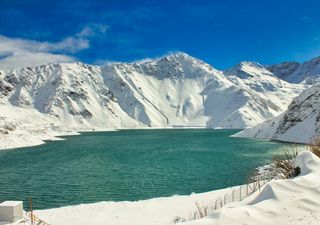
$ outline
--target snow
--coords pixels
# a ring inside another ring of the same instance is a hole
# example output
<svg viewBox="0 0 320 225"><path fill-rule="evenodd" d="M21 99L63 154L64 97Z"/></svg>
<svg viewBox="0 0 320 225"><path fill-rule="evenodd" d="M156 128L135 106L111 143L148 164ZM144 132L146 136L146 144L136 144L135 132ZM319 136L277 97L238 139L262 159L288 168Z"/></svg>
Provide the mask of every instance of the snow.
<svg viewBox="0 0 320 225"><path fill-rule="evenodd" d="M235 224L262 225L268 225L272 224L283 225L287 224L302 225L316 225L320 223L320 159L308 151L301 151L293 163L297 166L301 168L301 174L297 177L284 180L273 180L268 183L259 191L239 202L230 203L211 213L208 216L201 219L187 221L182 224L191 225L202 225L206 224L215 225L231 225ZM192 194L188 196L176 196L152 199L133 202L101 202L90 204L86 204L43 210L36 210L35 215L49 223L57 225L85 225L89 224L96 225L104 224L117 225L164 225L173 224L174 217L178 216L190 219L190 214L196 211L196 203L203 205L211 205L218 197L223 198L224 194L230 193L234 188L228 188L200 194Z"/></svg>
<svg viewBox="0 0 320 225"><path fill-rule="evenodd" d="M58 128L49 120L43 115L36 110L32 109L23 109L18 107L2 105L1 107L0 128L0 134L1 146L3 149L21 147L41 144L45 142L41 141L47 139L57 140L60 138L55 138L55 136L65 134L75 134L75 132L70 132L67 130L62 130L60 127Z"/></svg>
<svg viewBox="0 0 320 225"><path fill-rule="evenodd" d="M101 202L90 204L85 204L45 210L39 210L35 211L35 214L42 219L50 223L57 225L61 224L76 225L85 225L89 224L96 225L103 224L118 225L127 224L136 225L169 224L173 221L174 217L179 216L189 218L191 212L196 211L196 202L207 204L211 203L211 199L215 199L219 196L223 196L226 193L231 192L231 188L199 194L192 194L188 196L177 196L158 198L133 202Z"/></svg>
<svg viewBox="0 0 320 225"><path fill-rule="evenodd" d="M183 53L176 53L154 60L132 63L110 63L102 67L78 63L57 63L11 70L0 71L0 149L10 148L38 144L57 135L74 134L79 131L104 130L127 128L159 127L196 127L213 128L217 127L234 129L249 127L273 118L286 110L288 103L304 89L304 85L287 83L275 76L265 67L259 64L250 62L243 62L233 68L226 71L220 71L200 60ZM10 123L17 128L13 131L7 127Z"/></svg>

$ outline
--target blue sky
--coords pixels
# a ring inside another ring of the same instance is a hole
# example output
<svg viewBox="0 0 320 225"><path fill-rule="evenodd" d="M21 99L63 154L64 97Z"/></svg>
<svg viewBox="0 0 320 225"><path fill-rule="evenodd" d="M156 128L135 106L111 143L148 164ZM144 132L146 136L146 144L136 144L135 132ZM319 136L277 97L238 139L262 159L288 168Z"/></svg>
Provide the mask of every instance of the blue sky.
<svg viewBox="0 0 320 225"><path fill-rule="evenodd" d="M99 64L110 61L131 61L162 56L171 52L182 51L207 62L219 69L227 68L241 61L257 61L264 64L270 64L285 61L303 61L320 55L320 2L309 0L267 0L247 0L237 1L225 0L197 1L190 0L180 1L162 1L158 0L128 1L114 0L110 1L84 0L65 1L35 0L0 0L0 68L9 68L16 65L34 64L55 61L80 61Z"/></svg>

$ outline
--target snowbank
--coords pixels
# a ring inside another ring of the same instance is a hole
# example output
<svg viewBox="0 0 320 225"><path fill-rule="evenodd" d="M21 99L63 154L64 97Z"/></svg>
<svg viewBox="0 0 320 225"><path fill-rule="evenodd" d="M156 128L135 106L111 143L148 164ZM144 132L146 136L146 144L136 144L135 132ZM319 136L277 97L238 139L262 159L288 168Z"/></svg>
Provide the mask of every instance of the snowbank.
<svg viewBox="0 0 320 225"><path fill-rule="evenodd" d="M188 196L177 196L158 198L133 202L102 202L91 204L85 204L45 210L39 210L35 212L38 217L51 224L58 225L109 225L152 225L156 224L163 225L171 224L175 216L180 216L185 218L189 218L190 214L196 211L196 207L195 203L206 204L211 204L216 200L218 196L223 197L223 195L231 192L232 188L225 189L199 194L192 194Z"/></svg>
<svg viewBox="0 0 320 225"><path fill-rule="evenodd" d="M295 178L286 180L276 180L269 183L262 189L260 193L256 193L240 202L231 203L226 205L221 209L205 218L185 223L190 225L219 224L227 225L229 224L268 225L272 224L281 225L291 224L298 225L311 224L315 225L320 223L320 159L307 150L300 153L295 161L295 165L301 167L301 175ZM55 225L98 225L102 224L115 225L163 225L172 224L172 219L176 216L188 218L191 212L196 211L195 204L197 202L201 204L211 204L218 197L230 192L233 189L230 188L211 192L186 196L176 196L165 198L159 198L134 202L103 202L92 204L88 204L36 211L36 215L48 222Z"/></svg>
<svg viewBox="0 0 320 225"><path fill-rule="evenodd" d="M272 224L281 225L290 224L294 225L311 224L315 225L320 223L320 159L318 158L310 152L306 151L300 153L295 161L295 165L301 167L301 175L293 179L272 181L264 187L262 191L253 195L241 202L227 205L220 210L206 218L188 223L186 224L200 225L209 224L216 225L220 224L227 225L231 224L264 225L268 225Z"/></svg>

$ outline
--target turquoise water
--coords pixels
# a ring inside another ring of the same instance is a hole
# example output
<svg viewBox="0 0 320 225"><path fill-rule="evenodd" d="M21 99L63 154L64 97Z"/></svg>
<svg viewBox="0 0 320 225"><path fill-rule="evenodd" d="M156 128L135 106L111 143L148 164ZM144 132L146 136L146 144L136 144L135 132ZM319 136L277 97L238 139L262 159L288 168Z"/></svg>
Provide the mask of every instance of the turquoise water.
<svg viewBox="0 0 320 225"><path fill-rule="evenodd" d="M193 192L204 192L245 183L255 167L263 165L270 162L272 155L278 153L286 144L246 139L229 138L237 130L178 129L164 130L124 130L112 132L83 133L79 136L69 136L63 141L49 141L44 145L13 150L0 151L0 202L4 200L24 200L27 204L27 199L32 197L34 208L39 209L102 201L110 201L137 200L177 194L189 194Z"/></svg>

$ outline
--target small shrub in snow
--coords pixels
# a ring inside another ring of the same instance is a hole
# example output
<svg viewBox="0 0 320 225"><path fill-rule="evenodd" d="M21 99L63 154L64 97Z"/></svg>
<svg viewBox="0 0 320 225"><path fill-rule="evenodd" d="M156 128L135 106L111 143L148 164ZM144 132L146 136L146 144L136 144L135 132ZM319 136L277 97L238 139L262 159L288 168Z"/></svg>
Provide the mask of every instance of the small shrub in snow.
<svg viewBox="0 0 320 225"><path fill-rule="evenodd" d="M308 149L314 154L320 158L320 136L315 138L314 138L312 142L308 145Z"/></svg>
<svg viewBox="0 0 320 225"><path fill-rule="evenodd" d="M301 172L299 167L295 167L293 162L294 160L298 154L299 153L295 150L292 150L292 152L286 150L283 155L279 156L275 156L273 159L273 163L276 171L278 175L286 179L287 178L298 176L300 173Z"/></svg>
<svg viewBox="0 0 320 225"><path fill-rule="evenodd" d="M173 224L182 223L186 221L184 218L177 216L175 218L174 216L173 223Z"/></svg>
<svg viewBox="0 0 320 225"><path fill-rule="evenodd" d="M202 218L207 216L208 214L208 206L202 205L202 206L197 202L196 201L197 213L195 214L197 218Z"/></svg>

